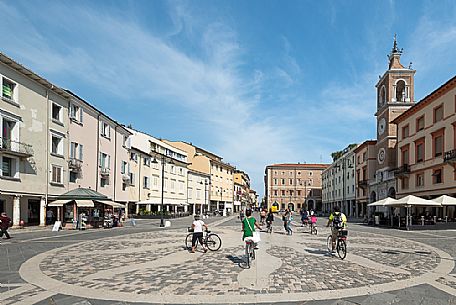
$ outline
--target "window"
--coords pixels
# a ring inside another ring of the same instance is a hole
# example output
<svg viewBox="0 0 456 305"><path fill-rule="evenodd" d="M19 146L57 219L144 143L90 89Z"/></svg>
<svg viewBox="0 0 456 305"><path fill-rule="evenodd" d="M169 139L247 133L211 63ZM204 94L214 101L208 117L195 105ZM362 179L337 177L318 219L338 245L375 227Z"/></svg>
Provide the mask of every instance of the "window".
<svg viewBox="0 0 456 305"><path fill-rule="evenodd" d="M301 196L301 190L297 190L297 195L300 196Z"/></svg>
<svg viewBox="0 0 456 305"><path fill-rule="evenodd" d="M76 105L72 104L70 105L69 116L71 121L73 121L81 123L83 122L83 109Z"/></svg>
<svg viewBox="0 0 456 305"><path fill-rule="evenodd" d="M439 121L443 120L443 105L441 105L437 107L434 110L434 123L435 123Z"/></svg>
<svg viewBox="0 0 456 305"><path fill-rule="evenodd" d="M417 132L424 129L425 125L424 116L419 117L416 121L416 130Z"/></svg>
<svg viewBox="0 0 456 305"><path fill-rule="evenodd" d="M274 181L274 185L277 185L277 179L275 177Z"/></svg>
<svg viewBox="0 0 456 305"><path fill-rule="evenodd" d="M121 174L128 174L129 172L129 164L125 161L121 161Z"/></svg>
<svg viewBox="0 0 456 305"><path fill-rule="evenodd" d="M131 152L130 156L131 160L134 160L132 161L136 162L138 161L138 157L137 153Z"/></svg>
<svg viewBox="0 0 456 305"><path fill-rule="evenodd" d="M58 105L53 103L52 106L52 119L53 121L62 123L62 107Z"/></svg>
<svg viewBox="0 0 456 305"><path fill-rule="evenodd" d="M309 176L312 176L313 174L314 173L310 171L309 174Z"/></svg>
<svg viewBox="0 0 456 305"><path fill-rule="evenodd" d="M63 139L62 137L55 134L52 134L51 147L51 153L56 155L63 156Z"/></svg>
<svg viewBox="0 0 456 305"><path fill-rule="evenodd" d="M442 171L442 169L437 169L433 170L433 175L432 173L433 179L433 184L438 184L443 182Z"/></svg>
<svg viewBox="0 0 456 305"><path fill-rule="evenodd" d="M409 149L408 145L406 146L401 148L401 157L402 165L408 165L409 163Z"/></svg>
<svg viewBox="0 0 456 305"><path fill-rule="evenodd" d="M143 160L143 164L146 166L150 166L151 159L149 157L145 157Z"/></svg>
<svg viewBox="0 0 456 305"><path fill-rule="evenodd" d="M292 185L293 185L293 179L289 179L289 184Z"/></svg>
<svg viewBox="0 0 456 305"><path fill-rule="evenodd" d="M15 101L16 101L15 96L15 94L16 84L9 80L5 78L2 78L2 97L8 100Z"/></svg>
<svg viewBox="0 0 456 305"><path fill-rule="evenodd" d="M407 97L406 86L406 84L404 80L399 80L396 84L396 101L401 102L405 102Z"/></svg>
<svg viewBox="0 0 456 305"><path fill-rule="evenodd" d="M103 187L107 187L105 186L109 185L109 179L107 178L100 178L100 186Z"/></svg>
<svg viewBox="0 0 456 305"><path fill-rule="evenodd" d="M72 159L76 159L82 161L83 159L83 145L75 142L71 142L70 147L70 158Z"/></svg>
<svg viewBox="0 0 456 305"><path fill-rule="evenodd" d="M70 171L69 178L69 182L74 183L76 183L78 177L78 173L73 171Z"/></svg>
<svg viewBox="0 0 456 305"><path fill-rule="evenodd" d="M363 162L367 160L367 154L365 151L363 154Z"/></svg>
<svg viewBox="0 0 456 305"><path fill-rule="evenodd" d="M439 131L432 133L433 149L433 155L434 157L438 157L443 155L444 145L444 136L443 129L439 130Z"/></svg>
<svg viewBox="0 0 456 305"><path fill-rule="evenodd" d="M17 175L18 173L16 169L16 164L18 164L16 159L3 156L2 159L2 164L1 171L2 169L1 175L5 177L18 178Z"/></svg>
<svg viewBox="0 0 456 305"><path fill-rule="evenodd" d="M110 138L110 127L107 123L100 121L100 131L101 135L107 138Z"/></svg>
<svg viewBox="0 0 456 305"><path fill-rule="evenodd" d="M149 189L150 187L150 178L146 176L144 176L143 179L143 188L145 189Z"/></svg>
<svg viewBox="0 0 456 305"><path fill-rule="evenodd" d="M282 186L283 185L285 185L285 179L281 179Z"/></svg>
<svg viewBox="0 0 456 305"><path fill-rule="evenodd" d="M130 172L129 176L130 174L130 183L133 187L135 184L135 174Z"/></svg>
<svg viewBox="0 0 456 305"><path fill-rule="evenodd" d="M282 190L281 192L282 196L285 196L285 190Z"/></svg>
<svg viewBox="0 0 456 305"><path fill-rule="evenodd" d="M409 187L409 178L407 177L403 177L401 180L401 185L402 189L408 189Z"/></svg>
<svg viewBox="0 0 456 305"><path fill-rule="evenodd" d="M420 141L415 143L416 157L416 163L423 162L424 160L424 155L425 149L424 144L424 140L420 140Z"/></svg>
<svg viewBox="0 0 456 305"><path fill-rule="evenodd" d="M409 125L407 124L406 126L402 127L402 139L404 139L408 137L409 135Z"/></svg>
<svg viewBox="0 0 456 305"><path fill-rule="evenodd" d="M62 184L62 167L54 165L52 165L52 173L51 182L54 183Z"/></svg>
<svg viewBox="0 0 456 305"><path fill-rule="evenodd" d="M188 197L191 198L192 198L192 188L188 188Z"/></svg>
<svg viewBox="0 0 456 305"><path fill-rule="evenodd" d="M158 189L158 178L159 177L155 176L153 178L153 183L154 189Z"/></svg>
<svg viewBox="0 0 456 305"><path fill-rule="evenodd" d="M100 152L99 161L100 161L99 166L103 169L110 169L110 156L104 153Z"/></svg>
<svg viewBox="0 0 456 305"><path fill-rule="evenodd" d="M423 187L424 185L424 174L422 173L418 173L420 174L416 174L416 186L419 187Z"/></svg>
<svg viewBox="0 0 456 305"><path fill-rule="evenodd" d="M274 195L277 196L278 195L278 191L276 190L274 190Z"/></svg>

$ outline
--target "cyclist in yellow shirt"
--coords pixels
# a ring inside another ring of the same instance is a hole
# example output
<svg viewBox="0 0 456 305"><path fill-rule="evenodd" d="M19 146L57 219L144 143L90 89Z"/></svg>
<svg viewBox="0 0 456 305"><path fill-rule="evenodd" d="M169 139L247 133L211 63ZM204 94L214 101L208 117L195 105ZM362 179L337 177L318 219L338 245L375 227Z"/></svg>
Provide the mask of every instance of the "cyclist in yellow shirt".
<svg viewBox="0 0 456 305"><path fill-rule="evenodd" d="M327 227L329 227L332 223L332 252L334 252L336 240L339 231L341 230L345 230L347 227L347 218L344 213L341 212L339 206L335 206L334 208L334 212L330 214L329 219L328 217Z"/></svg>

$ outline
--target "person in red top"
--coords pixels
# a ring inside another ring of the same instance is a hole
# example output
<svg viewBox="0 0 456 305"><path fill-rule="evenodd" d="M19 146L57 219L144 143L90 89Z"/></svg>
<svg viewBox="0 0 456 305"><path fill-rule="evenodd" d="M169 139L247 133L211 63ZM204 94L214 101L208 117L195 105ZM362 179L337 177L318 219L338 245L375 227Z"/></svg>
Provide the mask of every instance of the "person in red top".
<svg viewBox="0 0 456 305"><path fill-rule="evenodd" d="M7 215L5 212L2 212L0 216L0 230L1 228L0 238L2 238L5 233L7 239L9 239L11 238L7 230L10 226L11 222L11 220Z"/></svg>

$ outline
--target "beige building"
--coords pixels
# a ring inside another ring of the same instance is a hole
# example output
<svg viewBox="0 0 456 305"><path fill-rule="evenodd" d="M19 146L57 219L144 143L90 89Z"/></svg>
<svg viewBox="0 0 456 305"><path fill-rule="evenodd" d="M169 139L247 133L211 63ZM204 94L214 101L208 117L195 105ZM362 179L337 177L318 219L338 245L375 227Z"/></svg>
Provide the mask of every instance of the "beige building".
<svg viewBox="0 0 456 305"><path fill-rule="evenodd" d="M212 153L188 143L181 141L164 141L186 152L188 156L189 168L196 171L210 175L210 181L208 181L208 191L210 203L209 209L210 211L223 210L223 215L233 212L234 184L233 175L235 168L229 164L222 161L222 158Z"/></svg>
<svg viewBox="0 0 456 305"><path fill-rule="evenodd" d="M209 188L210 175L208 174L196 171L197 170L188 169L188 199L189 209L194 215L198 214L202 215L209 210Z"/></svg>
<svg viewBox="0 0 456 305"><path fill-rule="evenodd" d="M301 164L280 164L268 165L265 170L265 196L268 209L274 206L278 209L284 209L288 208L294 211L304 208L317 210L321 210L322 206L321 202L322 198L322 172L329 166L325 164Z"/></svg>
<svg viewBox="0 0 456 305"><path fill-rule="evenodd" d="M364 217L367 213L367 205L369 202L369 185L375 178L376 152L375 148L376 140L367 140L361 144L354 150L356 163L355 165L356 173L356 178L355 182L356 186L356 210L354 216L359 217Z"/></svg>
<svg viewBox="0 0 456 305"><path fill-rule="evenodd" d="M1 136L0 149L0 210L12 216L13 223L16 227L22 220L27 225L45 225L45 209L47 201L64 192L68 189L68 100L69 94L6 56L0 53L0 76L1 88L0 111Z"/></svg>
<svg viewBox="0 0 456 305"><path fill-rule="evenodd" d="M333 210L335 206L339 206L342 212L348 216L352 216L356 214L356 202L355 179L356 166L355 161L355 150L358 145L357 144L353 144L338 153L339 154L332 164L322 171L322 196L323 210L327 213Z"/></svg>
<svg viewBox="0 0 456 305"><path fill-rule="evenodd" d="M456 196L456 77L454 77L427 96L414 106L400 116L395 119L393 123L397 124L397 128L399 136L397 154L398 166L396 173L398 180L398 198L411 194L430 199L443 195ZM454 206L449 212L450 218L455 218ZM443 212L439 209L438 213Z"/></svg>
<svg viewBox="0 0 456 305"><path fill-rule="evenodd" d="M172 213L184 212L188 211L187 193L188 185L187 153L184 151L156 138L145 133L128 128L132 134L131 138L130 167L130 201L136 203L136 213L153 213L160 212L162 203L165 211Z"/></svg>
<svg viewBox="0 0 456 305"><path fill-rule="evenodd" d="M250 189L250 179L248 174L244 172L236 169L233 176L235 188L234 193L234 212L238 212L246 207L251 204Z"/></svg>

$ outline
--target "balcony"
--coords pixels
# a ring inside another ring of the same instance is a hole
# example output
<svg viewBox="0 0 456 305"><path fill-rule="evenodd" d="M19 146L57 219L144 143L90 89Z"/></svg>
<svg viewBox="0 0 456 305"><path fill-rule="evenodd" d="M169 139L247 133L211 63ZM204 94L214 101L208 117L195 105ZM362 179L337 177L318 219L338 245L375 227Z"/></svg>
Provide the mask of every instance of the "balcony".
<svg viewBox="0 0 456 305"><path fill-rule="evenodd" d="M447 163L455 165L456 163L456 149L455 149L445 152L444 157L444 162Z"/></svg>
<svg viewBox="0 0 456 305"><path fill-rule="evenodd" d="M366 179L362 180L359 180L358 183L358 187L365 189L368 187L368 180L364 180Z"/></svg>
<svg viewBox="0 0 456 305"><path fill-rule="evenodd" d="M130 174L128 173L122 173L122 178L123 182L124 182L128 184L130 183Z"/></svg>
<svg viewBox="0 0 456 305"><path fill-rule="evenodd" d="M10 139L0 138L0 153L5 153L16 156L22 158L27 158L33 156L34 153L31 145L25 144L20 142L14 141Z"/></svg>
<svg viewBox="0 0 456 305"><path fill-rule="evenodd" d="M401 178L399 177L405 177L409 175L410 173L410 168L408 164L407 164L402 165L402 166L395 169L394 172L395 177Z"/></svg>
<svg viewBox="0 0 456 305"><path fill-rule="evenodd" d="M101 167L100 170L100 175L103 177L108 177L110 174L110 169L105 167Z"/></svg>
<svg viewBox="0 0 456 305"><path fill-rule="evenodd" d="M72 158L68 161L69 165L69 169L72 171L78 172L82 171L82 166L83 162L80 160L73 158Z"/></svg>

